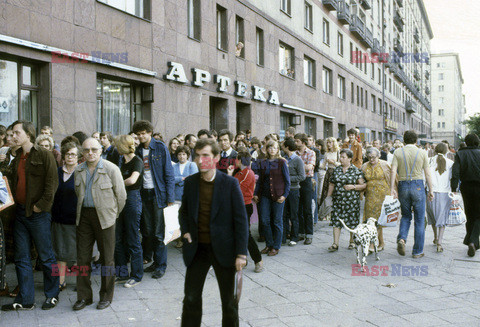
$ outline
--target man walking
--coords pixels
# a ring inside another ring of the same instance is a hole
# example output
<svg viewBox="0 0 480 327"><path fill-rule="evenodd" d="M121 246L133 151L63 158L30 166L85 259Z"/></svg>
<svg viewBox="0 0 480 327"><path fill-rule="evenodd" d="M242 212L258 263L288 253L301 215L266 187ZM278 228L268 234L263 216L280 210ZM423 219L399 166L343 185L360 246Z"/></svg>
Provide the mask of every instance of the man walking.
<svg viewBox="0 0 480 327"><path fill-rule="evenodd" d="M16 204L16 216L14 228L15 262L19 291L13 303L1 306L3 311L20 310L30 310L34 308L34 280L31 262L30 250L32 241L36 247L43 270L44 292L46 299L41 308L45 310L54 308L58 302L59 286L59 277L52 272L57 263L53 249L50 227L51 223L51 208L58 183L57 165L51 152L35 145L35 126L30 122L20 120L13 123L13 143L19 147L12 162L13 169L12 178L12 191Z"/></svg>
<svg viewBox="0 0 480 327"><path fill-rule="evenodd" d="M114 252L115 248L115 223L126 202L126 191L120 169L114 164L107 160L101 158L101 145L95 138L88 138L82 145L85 162L77 166L75 173L75 191L78 197L76 222L77 230L77 263L80 269L77 279L77 300L72 310L80 310L93 303L93 299L90 276L91 272L91 261L94 241L97 242L102 267L101 272L101 286L99 294L100 300L97 306L99 310L107 308L113 300L115 277Z"/></svg>
<svg viewBox="0 0 480 327"><path fill-rule="evenodd" d="M234 178L216 170L216 162L219 158L220 149L214 140L206 139L200 139L195 146L196 162L199 167L199 173L189 176L185 181L184 191L179 216L182 235L186 240L183 247L183 258L187 268L185 280L185 295L183 303L182 327L193 326L197 327L201 326L202 308L202 292L206 276L211 266L213 266L220 290L222 305L222 326L227 327L239 326L238 307L234 297L235 277L235 270L240 271L246 263L248 232L248 224L244 202L238 181Z"/></svg>
<svg viewBox="0 0 480 327"><path fill-rule="evenodd" d="M398 196L401 206L402 217L400 223L399 233L397 237L397 250L400 255L405 256L405 247L412 218L412 209L414 214L414 243L412 252L413 258L420 258L424 256L423 250L425 238L425 221L426 199L424 181L422 173L424 173L429 191L428 196L428 200L432 201L434 197L428 161L427 152L416 147L417 139L417 134L412 130L404 132L404 138L405 146L395 150L392 163L391 176L391 190L390 194L394 194L395 182L396 175L398 170L399 181L398 186Z"/></svg>
<svg viewBox="0 0 480 327"><path fill-rule="evenodd" d="M153 263L148 267L144 269L144 272L152 272L152 278L157 279L162 277L165 273L167 265L167 250L164 243L165 233L165 225L163 208L174 204L175 198L175 185L174 172L169 152L166 146L162 141L152 138L153 128L152 123L142 120L134 123L132 128L133 132L137 134L140 144L136 151L136 155L143 159L144 165L143 183L141 191L142 205L142 223L141 225L144 259L150 261L153 254Z"/></svg>

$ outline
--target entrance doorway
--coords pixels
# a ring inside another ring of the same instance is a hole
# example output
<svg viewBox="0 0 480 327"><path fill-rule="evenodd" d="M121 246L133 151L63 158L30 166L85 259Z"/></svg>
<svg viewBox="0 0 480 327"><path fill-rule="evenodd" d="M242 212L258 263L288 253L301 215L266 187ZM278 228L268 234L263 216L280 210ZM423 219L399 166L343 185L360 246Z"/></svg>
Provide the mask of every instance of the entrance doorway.
<svg viewBox="0 0 480 327"><path fill-rule="evenodd" d="M240 102L236 102L236 132L237 134L241 131L245 132L247 130L251 130L251 105L249 104L244 103Z"/></svg>
<svg viewBox="0 0 480 327"><path fill-rule="evenodd" d="M223 129L228 129L228 100L221 98L214 97L210 97L210 107L209 111L210 123L210 129L216 130L217 132Z"/></svg>

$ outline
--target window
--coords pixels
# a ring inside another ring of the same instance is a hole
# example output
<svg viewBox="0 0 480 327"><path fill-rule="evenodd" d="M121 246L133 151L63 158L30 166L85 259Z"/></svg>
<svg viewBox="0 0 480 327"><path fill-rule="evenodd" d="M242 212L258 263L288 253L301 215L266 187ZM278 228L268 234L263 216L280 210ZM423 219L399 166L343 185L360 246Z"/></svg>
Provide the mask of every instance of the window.
<svg viewBox="0 0 480 327"><path fill-rule="evenodd" d="M308 135L312 135L315 140L316 138L316 120L315 118L307 117L305 115L305 133Z"/></svg>
<svg viewBox="0 0 480 327"><path fill-rule="evenodd" d="M374 82L375 78L375 68L374 63L371 63L371 78Z"/></svg>
<svg viewBox="0 0 480 327"><path fill-rule="evenodd" d="M187 0L188 12L188 36L193 39L200 40L201 38L201 0Z"/></svg>
<svg viewBox="0 0 480 327"><path fill-rule="evenodd" d="M382 69L378 68L378 84L381 85L381 70Z"/></svg>
<svg viewBox="0 0 480 327"><path fill-rule="evenodd" d="M324 120L324 133L323 138L325 139L333 136L333 123L330 121Z"/></svg>
<svg viewBox="0 0 480 327"><path fill-rule="evenodd" d="M235 38L235 42L236 46L235 53L236 56L241 58L245 58L245 42L244 23L244 19L238 16L236 16L235 25L235 33L236 31Z"/></svg>
<svg viewBox="0 0 480 327"><path fill-rule="evenodd" d="M383 114L382 107L382 99L380 98L378 98L378 111L379 115L382 115Z"/></svg>
<svg viewBox="0 0 480 327"><path fill-rule="evenodd" d="M280 7L281 11L282 11L288 15L292 14L291 13L291 0L280 0Z"/></svg>
<svg viewBox="0 0 480 327"><path fill-rule="evenodd" d="M439 98L439 103L442 104L444 103L444 97L439 97L438 100Z"/></svg>
<svg viewBox="0 0 480 327"><path fill-rule="evenodd" d="M357 97L357 106L360 106L360 88L357 84L357 88L356 86L357 90L356 91ZM363 93L362 91L362 95L363 97Z"/></svg>
<svg viewBox="0 0 480 327"><path fill-rule="evenodd" d="M365 90L365 109L369 110L368 109L368 92L369 91Z"/></svg>
<svg viewBox="0 0 480 327"><path fill-rule="evenodd" d="M360 104L362 108L364 104L364 101L363 88L360 88L360 97L361 99Z"/></svg>
<svg viewBox="0 0 480 327"><path fill-rule="evenodd" d="M325 67L323 67L323 74L322 78L323 82L323 90L325 93L332 94L332 71L329 69Z"/></svg>
<svg viewBox="0 0 480 327"><path fill-rule="evenodd" d="M444 109L439 109L438 113L439 111L438 115L440 116L444 116Z"/></svg>
<svg viewBox="0 0 480 327"><path fill-rule="evenodd" d="M350 63L353 64L354 62L354 56L353 45L351 41L350 44Z"/></svg>
<svg viewBox="0 0 480 327"><path fill-rule="evenodd" d="M285 44L280 42L279 49L279 72L283 75L293 78L294 78L294 49L289 46Z"/></svg>
<svg viewBox="0 0 480 327"><path fill-rule="evenodd" d="M441 124L439 121L437 124L437 128L440 129L441 128ZM437 63L437 65L438 65L438 64Z"/></svg>
<svg viewBox="0 0 480 327"><path fill-rule="evenodd" d="M263 66L264 64L264 34L263 30L257 27L256 30L256 47L257 45L256 53L256 57L257 65Z"/></svg>
<svg viewBox="0 0 480 327"><path fill-rule="evenodd" d="M353 81L351 84L351 103L354 104L355 102L355 87Z"/></svg>
<svg viewBox="0 0 480 327"><path fill-rule="evenodd" d="M127 134L130 130L132 123L141 118L141 87L124 82L99 78L97 80L97 130L102 131L111 131L113 135Z"/></svg>
<svg viewBox="0 0 480 327"><path fill-rule="evenodd" d="M100 2L106 4L115 8L126 12L133 15L146 19L150 19L150 0L97 0Z"/></svg>
<svg viewBox="0 0 480 327"><path fill-rule="evenodd" d="M338 124L338 138L345 139L346 137L346 125L344 124Z"/></svg>
<svg viewBox="0 0 480 327"><path fill-rule="evenodd" d="M344 35L339 32L338 31L337 42L337 50L339 55L343 57L344 53L343 36Z"/></svg>
<svg viewBox="0 0 480 327"><path fill-rule="evenodd" d="M356 52L355 50L354 56L358 59L356 60L355 61L356 67L359 68L359 64L360 64L362 60L358 60L361 59L363 54L359 51L358 47L356 47Z"/></svg>
<svg viewBox="0 0 480 327"><path fill-rule="evenodd" d="M337 88L338 98L345 100L345 78L339 75L338 74L337 83Z"/></svg>
<svg viewBox="0 0 480 327"><path fill-rule="evenodd" d="M372 94L371 97L372 108L372 112L375 113L376 111L376 99L375 95Z"/></svg>
<svg viewBox="0 0 480 327"><path fill-rule="evenodd" d="M228 51L228 39L227 18L227 10L221 6L217 5L217 48L224 51Z"/></svg>
<svg viewBox="0 0 480 327"><path fill-rule="evenodd" d="M402 113L403 117L402 121L404 125L406 122L406 114L404 113Z"/></svg>
<svg viewBox="0 0 480 327"><path fill-rule="evenodd" d="M330 39L329 22L325 19L323 19L323 41L325 44L330 45Z"/></svg>
<svg viewBox="0 0 480 327"><path fill-rule="evenodd" d="M445 126L445 122L442 122L442 127L444 130Z"/></svg>
<svg viewBox="0 0 480 327"><path fill-rule="evenodd" d="M444 85L439 85L439 89L438 87L439 92L443 92L444 90Z"/></svg>
<svg viewBox="0 0 480 327"><path fill-rule="evenodd" d="M311 5L307 2L305 2L305 29L310 30L308 31L313 31L313 16L312 5Z"/></svg>
<svg viewBox="0 0 480 327"><path fill-rule="evenodd" d="M439 78L437 79L441 80L444 80L444 74L443 73L439 73Z"/></svg>
<svg viewBox="0 0 480 327"><path fill-rule="evenodd" d="M304 83L310 86L314 87L316 86L315 75L315 61L310 58L306 56L304 58Z"/></svg>

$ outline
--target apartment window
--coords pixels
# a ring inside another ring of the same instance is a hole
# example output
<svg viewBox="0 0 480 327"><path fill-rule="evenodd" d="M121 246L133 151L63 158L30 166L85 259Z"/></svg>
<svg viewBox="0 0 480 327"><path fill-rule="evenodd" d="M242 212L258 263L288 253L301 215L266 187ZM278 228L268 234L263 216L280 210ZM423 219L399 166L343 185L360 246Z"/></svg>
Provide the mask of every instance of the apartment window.
<svg viewBox="0 0 480 327"><path fill-rule="evenodd" d="M365 90L365 109L369 110L368 109L368 92L369 91Z"/></svg>
<svg viewBox="0 0 480 327"><path fill-rule="evenodd" d="M338 124L338 138L345 139L346 137L346 125L344 124Z"/></svg>
<svg viewBox="0 0 480 327"><path fill-rule="evenodd" d="M312 5L307 2L305 2L305 29L310 30L308 31L313 31L313 14Z"/></svg>
<svg viewBox="0 0 480 327"><path fill-rule="evenodd" d="M382 115L383 114L382 107L382 99L380 98L378 98L378 111L379 115Z"/></svg>
<svg viewBox="0 0 480 327"><path fill-rule="evenodd" d="M437 124L437 128L440 129L441 128L441 124L439 121ZM437 65L439 65L438 63Z"/></svg>
<svg viewBox="0 0 480 327"><path fill-rule="evenodd" d="M444 109L439 109L438 113L439 111L438 115L440 116L444 116Z"/></svg>
<svg viewBox="0 0 480 327"><path fill-rule="evenodd" d="M346 96L345 95L345 78L339 75L338 74L337 81L337 90L338 98L345 100Z"/></svg>
<svg viewBox="0 0 480 327"><path fill-rule="evenodd" d="M228 51L228 38L227 17L227 10L221 6L217 5L217 48L221 50Z"/></svg>
<svg viewBox="0 0 480 327"><path fill-rule="evenodd" d="M337 42L337 51L339 55L343 57L344 53L343 36L343 34L339 32L338 31Z"/></svg>
<svg viewBox="0 0 480 327"><path fill-rule="evenodd" d="M357 93L357 106L360 106L360 87L357 85L356 89L357 88L356 92L357 90L356 95ZM362 91L362 95L363 97L363 93Z"/></svg>
<svg viewBox="0 0 480 327"><path fill-rule="evenodd" d="M375 78L375 68L374 63L371 63L371 78L374 82Z"/></svg>
<svg viewBox="0 0 480 327"><path fill-rule="evenodd" d="M292 14L291 13L291 0L280 0L280 7L281 11L282 11L288 15Z"/></svg>
<svg viewBox="0 0 480 327"><path fill-rule="evenodd" d="M365 56L362 58L364 71L365 75L369 74L368 73L367 68L368 70L367 65L368 67L367 63L367 60L365 60L368 55L368 53L365 53Z"/></svg>
<svg viewBox="0 0 480 327"><path fill-rule="evenodd" d="M236 46L235 52L236 56L241 58L245 58L245 42L244 23L244 19L238 16L236 16L235 25L236 38L235 42Z"/></svg>
<svg viewBox="0 0 480 327"><path fill-rule="evenodd" d="M445 122L442 122L442 127L444 130L445 126Z"/></svg>
<svg viewBox="0 0 480 327"><path fill-rule="evenodd" d="M403 117L402 121L404 125L406 122L406 114L404 113L402 113Z"/></svg>
<svg viewBox="0 0 480 327"><path fill-rule="evenodd" d="M438 90L440 91L438 92L443 92L444 90L444 85L439 85Z"/></svg>
<svg viewBox="0 0 480 327"><path fill-rule="evenodd" d="M364 101L363 88L360 88L360 106L363 107L364 103Z"/></svg>
<svg viewBox="0 0 480 327"><path fill-rule="evenodd" d="M309 117L305 117L305 133L308 135L312 135L315 140L316 138L316 119L314 118Z"/></svg>
<svg viewBox="0 0 480 327"><path fill-rule="evenodd" d="M372 108L372 112L375 113L376 111L376 99L375 95L372 94L371 97Z"/></svg>
<svg viewBox="0 0 480 327"><path fill-rule="evenodd" d="M325 67L323 67L323 74L322 78L323 84L323 90L325 93L332 94L332 71L329 69Z"/></svg>
<svg viewBox="0 0 480 327"><path fill-rule="evenodd" d="M329 22L325 19L323 19L323 41L325 44L330 45L330 39Z"/></svg>
<svg viewBox="0 0 480 327"><path fill-rule="evenodd" d="M257 27L256 30L256 47L257 45L256 52L256 59L257 65L264 66L264 34L263 30Z"/></svg>
<svg viewBox="0 0 480 327"><path fill-rule="evenodd" d="M315 69L315 61L309 57L305 56L304 59L304 83L310 86L314 87L316 86Z"/></svg>
<svg viewBox="0 0 480 327"><path fill-rule="evenodd" d="M294 78L294 49L291 47L283 43L279 43L279 72L283 75L293 78Z"/></svg>
<svg viewBox="0 0 480 327"><path fill-rule="evenodd" d="M444 74L443 73L439 73L439 78L437 79L441 80L444 80Z"/></svg>
<svg viewBox="0 0 480 327"><path fill-rule="evenodd" d="M381 70L382 69L378 68L378 84L381 85Z"/></svg>
<svg viewBox="0 0 480 327"><path fill-rule="evenodd" d="M188 36L196 40L201 40L201 0L187 0L188 12Z"/></svg>
<svg viewBox="0 0 480 327"><path fill-rule="evenodd" d="M351 103L354 104L355 102L355 87L353 81L351 84Z"/></svg>
<svg viewBox="0 0 480 327"><path fill-rule="evenodd" d="M356 59L355 62L357 68L359 68L359 64L361 64L361 60L358 59L363 57L361 56L363 55L359 50L357 46L354 55Z"/></svg>
<svg viewBox="0 0 480 327"><path fill-rule="evenodd" d="M353 57L354 59L353 45L351 41L350 43L350 63L353 64L354 62Z"/></svg>
<svg viewBox="0 0 480 327"><path fill-rule="evenodd" d="M149 20L150 18L150 0L97 0L100 2L133 15Z"/></svg>
<svg viewBox="0 0 480 327"><path fill-rule="evenodd" d="M442 104L444 103L444 97L439 97L438 100L439 98L439 103Z"/></svg>

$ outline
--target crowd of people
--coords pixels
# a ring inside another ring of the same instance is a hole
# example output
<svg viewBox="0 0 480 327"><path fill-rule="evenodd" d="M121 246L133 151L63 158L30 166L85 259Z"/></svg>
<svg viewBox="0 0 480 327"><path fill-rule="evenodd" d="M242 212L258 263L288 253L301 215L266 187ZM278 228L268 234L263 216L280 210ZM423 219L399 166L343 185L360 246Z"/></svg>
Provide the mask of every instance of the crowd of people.
<svg viewBox="0 0 480 327"><path fill-rule="evenodd" d="M224 318L233 322L238 321L238 305L233 302L233 274L246 264L247 248L255 264L254 272L262 272L264 268L262 255L277 256L283 246L309 245L313 243L314 226L320 220L328 220L333 229L333 243L327 250L334 253L340 247L341 219L352 229L370 217L379 219L385 196L390 195L400 200L402 214L397 239L397 253L404 255L411 222L414 218L413 258L424 256L425 221L432 226L437 252L443 252L443 237L451 203L450 194L461 189L467 218L465 244L471 257L479 247L480 217L479 211L480 152L478 135L469 134L457 152L446 141L420 146L415 131L406 131L402 140L362 142L357 129L349 129L346 139L318 139L289 127L281 138L276 132L259 139L248 130L234 135L228 130L219 131L203 129L194 134L180 134L166 141L147 120L135 122L130 134L114 136L108 131L91 133L77 132L64 138L59 145L53 141L53 129L45 125L37 137L35 125L26 121L18 121L7 127L0 126L0 173L7 177L16 205L1 211L0 238L0 295L16 297L13 303L2 306L2 310L34 309L34 292L32 259L36 259L35 269L43 271L45 300L42 309L51 309L58 303L59 293L67 287L65 275L76 271L77 301L72 308L79 311L93 302L91 279L92 265L99 264L102 270L99 310L111 305L116 282L130 288L140 283L146 272L155 280L164 276L167 266L167 248L164 242L165 235L164 208L181 201L179 219L182 235L175 246L182 247L187 268L183 321L197 321L201 315L201 293L208 266L213 265L221 288ZM18 286L10 292L6 283L5 264L15 262ZM258 214L258 241L248 231L255 210ZM378 226L379 252L385 248L382 226ZM349 250L354 248L353 237L350 233ZM256 241L266 245L261 251Z"/></svg>

